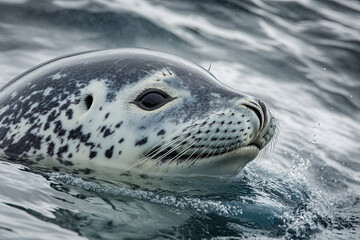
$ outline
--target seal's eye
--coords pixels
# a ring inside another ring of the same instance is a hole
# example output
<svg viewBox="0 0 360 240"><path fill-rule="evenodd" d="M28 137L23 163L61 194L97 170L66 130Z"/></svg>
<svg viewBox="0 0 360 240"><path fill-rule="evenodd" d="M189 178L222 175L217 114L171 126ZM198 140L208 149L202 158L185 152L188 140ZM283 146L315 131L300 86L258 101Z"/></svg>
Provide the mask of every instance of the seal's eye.
<svg viewBox="0 0 360 240"><path fill-rule="evenodd" d="M173 98L171 97L166 93L158 89L149 89L139 95L135 102L136 105L145 110L150 111L154 110L162 106L172 100Z"/></svg>

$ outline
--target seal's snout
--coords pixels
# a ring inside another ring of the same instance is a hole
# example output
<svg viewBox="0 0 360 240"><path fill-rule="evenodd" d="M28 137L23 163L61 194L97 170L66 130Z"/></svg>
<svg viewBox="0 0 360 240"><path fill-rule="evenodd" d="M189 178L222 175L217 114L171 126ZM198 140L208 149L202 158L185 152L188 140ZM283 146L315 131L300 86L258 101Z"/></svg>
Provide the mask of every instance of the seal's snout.
<svg viewBox="0 0 360 240"><path fill-rule="evenodd" d="M266 124L268 120L268 111L266 105L262 100L258 100L258 102L262 110L263 115L264 119L264 124Z"/></svg>
<svg viewBox="0 0 360 240"><path fill-rule="evenodd" d="M251 98L240 103L241 107L245 109L251 113L250 121L256 122L256 126L257 130L253 136L255 136L250 140L250 144L252 144L256 146L260 149L264 148L271 140L275 134L277 127L277 122L268 109L264 101L255 98Z"/></svg>
<svg viewBox="0 0 360 240"><path fill-rule="evenodd" d="M245 108L249 109L255 113L259 121L259 130L263 128L266 118L266 107L264 103L260 100L257 104L255 101L250 101L242 104Z"/></svg>

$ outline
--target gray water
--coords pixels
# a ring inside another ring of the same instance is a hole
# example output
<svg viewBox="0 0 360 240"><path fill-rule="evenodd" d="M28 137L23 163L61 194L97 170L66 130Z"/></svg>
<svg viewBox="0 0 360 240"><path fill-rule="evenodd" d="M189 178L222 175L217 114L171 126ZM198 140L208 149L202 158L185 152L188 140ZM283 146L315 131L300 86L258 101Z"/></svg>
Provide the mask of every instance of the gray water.
<svg viewBox="0 0 360 240"><path fill-rule="evenodd" d="M125 0L0 0L0 86L4 84L30 67L57 56L86 50L131 47L143 47L172 53L186 58L207 68L212 62L211 71L219 80L232 87L265 100L279 121L281 128L274 151L251 163L235 178L209 178L152 180L150 187L140 188L130 183L110 182L81 178L68 174L36 170L0 160L0 239L136 239L161 238L222 239L230 238L273 239L360 239L360 2L356 0L333 0L243 1L237 0L211 1L169 0L165 1Z"/></svg>

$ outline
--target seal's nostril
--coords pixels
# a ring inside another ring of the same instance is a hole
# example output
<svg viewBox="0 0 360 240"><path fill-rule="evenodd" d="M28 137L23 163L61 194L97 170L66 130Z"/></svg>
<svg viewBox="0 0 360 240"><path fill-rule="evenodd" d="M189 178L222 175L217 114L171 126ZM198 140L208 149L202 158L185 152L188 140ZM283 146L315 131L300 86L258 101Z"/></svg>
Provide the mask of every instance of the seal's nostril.
<svg viewBox="0 0 360 240"><path fill-rule="evenodd" d="M260 130L263 124L263 117L262 110L258 105L258 104L253 103L255 102L249 102L252 104L243 104L243 105L251 110L255 113L259 120L259 128Z"/></svg>
<svg viewBox="0 0 360 240"><path fill-rule="evenodd" d="M262 100L258 100L260 106L262 110L264 118L264 124L266 124L268 116L267 115L267 108L265 104Z"/></svg>

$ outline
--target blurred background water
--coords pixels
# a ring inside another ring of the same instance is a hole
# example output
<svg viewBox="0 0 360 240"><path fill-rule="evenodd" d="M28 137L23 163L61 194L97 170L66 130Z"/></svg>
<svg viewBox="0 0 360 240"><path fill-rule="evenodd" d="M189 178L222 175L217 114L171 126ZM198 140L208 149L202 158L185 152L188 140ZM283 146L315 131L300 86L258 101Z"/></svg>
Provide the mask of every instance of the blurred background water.
<svg viewBox="0 0 360 240"><path fill-rule="evenodd" d="M360 2L356 0L209 0L205 1L175 0L0 0L0 85L4 84L30 67L60 55L87 50L132 47L141 47L164 51L184 57L207 68L212 63L211 71L219 80L232 87L265 100L280 122L281 129L275 150L264 157L251 163L234 179L170 179L155 183L152 189L80 178L64 173L37 172L20 165L0 161L0 239L96 239L199 238L227 239L225 237L259 239L359 239L360 231Z"/></svg>

